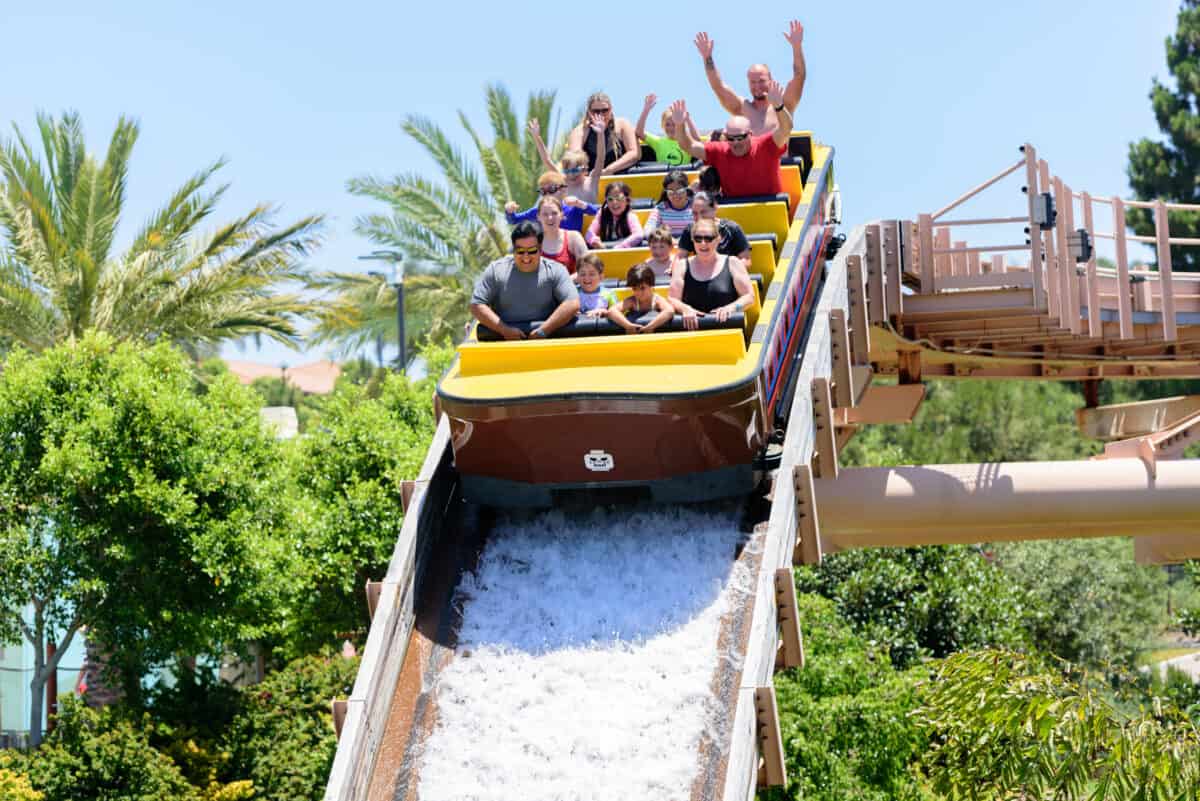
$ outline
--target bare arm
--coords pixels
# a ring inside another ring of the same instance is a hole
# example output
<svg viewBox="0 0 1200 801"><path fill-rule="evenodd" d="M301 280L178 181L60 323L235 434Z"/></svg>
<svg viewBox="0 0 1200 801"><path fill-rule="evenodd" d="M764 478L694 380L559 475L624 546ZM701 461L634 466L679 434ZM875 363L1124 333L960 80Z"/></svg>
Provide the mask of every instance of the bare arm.
<svg viewBox="0 0 1200 801"><path fill-rule="evenodd" d="M525 339L525 335L521 331L505 324L491 307L484 304L472 303L470 307L471 314L479 323L495 332L507 340Z"/></svg>
<svg viewBox="0 0 1200 801"><path fill-rule="evenodd" d="M768 102L775 108L778 124L772 135L773 140L777 147L786 147L791 135L793 119L791 112L783 101L783 89L777 81L772 81L768 91Z"/></svg>
<svg viewBox="0 0 1200 801"><path fill-rule="evenodd" d="M648 118L649 113L653 108L657 99L655 94L651 93L646 96L642 111L636 123L635 132L635 137L639 142L643 140L645 136L645 124Z"/></svg>
<svg viewBox="0 0 1200 801"><path fill-rule="evenodd" d="M783 93L783 104L793 113L802 96L806 77L806 64L802 46L804 29L802 24L794 19L790 24L789 31L783 35L791 46L793 54L793 76L789 81Z"/></svg>
<svg viewBox="0 0 1200 801"><path fill-rule="evenodd" d="M673 318L675 311L671 302L666 299L656 295L654 297L654 307L658 312L655 318L649 323L642 327L640 333L649 333L657 329L668 322Z"/></svg>
<svg viewBox="0 0 1200 801"><path fill-rule="evenodd" d="M576 316L579 308L579 301L577 296L563 301L555 310L551 315L539 328L547 334L551 333L563 326Z"/></svg>
<svg viewBox="0 0 1200 801"><path fill-rule="evenodd" d="M621 241L617 247L623 248L634 247L640 244L644 237L643 229L637 214L633 209L628 209L626 213L626 218L630 231L630 235Z"/></svg>
<svg viewBox="0 0 1200 801"><path fill-rule="evenodd" d="M530 134L533 139L543 164L548 171L557 171L558 167L554 163L548 150L540 134L540 122L535 118L528 120L528 129Z"/></svg>
<svg viewBox="0 0 1200 801"><path fill-rule="evenodd" d="M694 42L704 62L705 70L709 84L720 103L730 114L742 114L743 99L727 84L722 80L716 67L713 58L714 43L705 31L696 35Z"/></svg>
<svg viewBox="0 0 1200 801"><path fill-rule="evenodd" d="M640 330L638 325L629 320L627 316L627 307L631 305L632 298L627 298L618 306L610 306L606 314L607 319L622 328L628 333L636 333Z"/></svg>
<svg viewBox="0 0 1200 801"><path fill-rule="evenodd" d="M692 119L689 114L685 119L685 125L687 128L689 134L693 140L699 141L701 140L701 136Z"/></svg>
<svg viewBox="0 0 1200 801"><path fill-rule="evenodd" d="M583 150L584 130L583 123L574 127L569 133L566 145L567 149L579 150Z"/></svg>
<svg viewBox="0 0 1200 801"><path fill-rule="evenodd" d="M636 164L640 159L640 148L632 126L627 120L618 119L615 124L615 133L621 139L625 151L620 157L603 169L603 174L608 175L618 173Z"/></svg>
<svg viewBox="0 0 1200 801"><path fill-rule="evenodd" d="M685 330L696 330L698 326L698 319L700 312L684 302L682 298L687 268L685 263L677 265L673 273L671 282L668 292L668 300L676 312L682 316Z"/></svg>
<svg viewBox="0 0 1200 801"><path fill-rule="evenodd" d="M584 187L594 198L598 198L599 181L604 172L604 160L603 155L606 151L605 125L596 117L590 122L590 127L596 134L597 157L592 170L584 182Z"/></svg>
<svg viewBox="0 0 1200 801"><path fill-rule="evenodd" d="M705 156L705 150L704 143L693 137L690 128L694 131L694 126L686 125L685 122L690 120L684 99L673 102L670 108L675 126L677 140L682 148L695 159L703 160Z"/></svg>

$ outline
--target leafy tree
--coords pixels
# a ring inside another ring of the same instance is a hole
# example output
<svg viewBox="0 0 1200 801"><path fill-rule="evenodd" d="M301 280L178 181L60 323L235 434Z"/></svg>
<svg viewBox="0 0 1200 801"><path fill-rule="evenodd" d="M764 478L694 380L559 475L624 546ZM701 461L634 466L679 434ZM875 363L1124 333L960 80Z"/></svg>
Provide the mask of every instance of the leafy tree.
<svg viewBox="0 0 1200 801"><path fill-rule="evenodd" d="M303 278L298 263L316 246L322 218L310 216L276 229L272 224L273 210L262 204L204 236L196 231L210 217L227 186L210 189L210 181L225 162L219 159L187 180L134 236L126 252L113 252L123 209L129 162L139 132L136 122L120 118L103 159L99 161L86 151L81 121L75 112L57 118L38 115L42 159L19 129L0 151L0 343L19 343L35 351L81 338L87 329L102 329L119 340L172 341L197 346L255 334L290 343L296 339L295 317L313 316L319 307L297 294L281 291L283 284Z"/></svg>
<svg viewBox="0 0 1200 801"><path fill-rule="evenodd" d="M1083 439L1075 427L1075 410L1080 404L1079 396L1064 385L1050 382L988 381L938 381L927 384L927 396L913 424L870 426L853 438L842 455L843 463L854 466L1073 459L1099 452L1099 444Z"/></svg>
<svg viewBox="0 0 1200 801"><path fill-rule="evenodd" d="M81 339L34 356L17 349L0 372L0 553L0 619L14 621L35 652L30 728L36 745L40 732L44 683L82 626L113 652L115 664L124 669L152 664L177 652L200 653L258 636L267 625L288 547L273 534L285 515L278 444L259 422L257 399L228 376L215 380L202 397L195 394L190 364L165 342L151 348L113 342L107 335L87 334ZM123 670L128 689L136 690L141 669ZM46 641L57 643L56 655L46 658ZM28 624L21 616L26 608L32 608Z"/></svg>
<svg viewBox="0 0 1200 801"><path fill-rule="evenodd" d="M897 672L890 663L886 651L852 632L830 601L810 594L798 597L805 638L806 667L776 675L775 681L789 781L786 792L776 790L759 794L762 799L802 798L814 801L833 801L847 798L870 799L921 799L927 797L910 768L927 746L927 739L908 716L919 701L919 682L926 674L920 670Z"/></svg>
<svg viewBox="0 0 1200 801"><path fill-rule="evenodd" d="M1192 204L1200 203L1200 185L1195 178L1200 172L1200 0L1181 0L1175 35L1166 40L1167 65L1175 80L1174 88L1154 79L1150 97L1157 123L1165 138L1163 143L1144 138L1130 145L1128 171L1131 186L1138 197L1145 199L1163 198L1168 201ZM1171 235L1177 237L1200 238L1200 212L1176 212L1170 214ZM1171 252L1172 268L1194 271L1200 270L1200 253L1194 248L1173 245ZM1128 218L1137 234L1152 236L1154 231L1152 211L1143 209L1130 209Z"/></svg>
<svg viewBox="0 0 1200 801"><path fill-rule="evenodd" d="M41 747L23 758L23 766L33 787L44 794L45 801L76 801L81 798L99 801L156 801L169 798L180 801L202 801L202 796L185 778L170 758L154 749L138 726L114 710L91 710L75 699L67 698L62 703L56 726Z"/></svg>
<svg viewBox="0 0 1200 801"><path fill-rule="evenodd" d="M996 544L996 563L1031 597L1033 614L1025 618L1037 648L1071 661L1100 667L1110 662L1131 666L1139 650L1165 622L1165 575L1161 569L1134 563L1132 541L1123 538L1109 538Z"/></svg>
<svg viewBox="0 0 1200 801"><path fill-rule="evenodd" d="M229 775L251 779L257 792L254 797L263 801L290 801L321 798L336 749L336 739L331 719L330 699L349 695L360 661L326 653L302 658L269 675L263 683L246 689L244 707L230 727L226 744L231 756Z"/></svg>
<svg viewBox="0 0 1200 801"><path fill-rule="evenodd" d="M984 651L952 655L938 667L913 718L928 735L928 750L922 760L935 790L950 799L1083 798L1102 800L1195 798L1200 791L1200 736L1194 724L1174 708L1158 699L1129 717L1121 713L1108 701L1106 688L1069 665L1044 666L1037 658L1006 651Z"/></svg>
<svg viewBox="0 0 1200 801"><path fill-rule="evenodd" d="M1024 623L1033 610L1027 596L1015 582L984 558L977 549L960 546L933 546L918 548L894 548L849 551L828 556L819 567L805 567L795 570L798 591L817 593L832 600L841 616L852 624L856 632L885 648L892 662L903 669L922 657L941 657L963 649L995 645L1018 647L1029 642Z"/></svg>
<svg viewBox="0 0 1200 801"><path fill-rule="evenodd" d="M369 214L356 220L356 231L406 264L406 311L425 316L431 340L461 336L475 279L487 264L506 253L510 245L502 205L511 198L524 206L532 204L541 163L533 141L518 118L510 95L504 87L495 83L486 88L486 102L493 140L487 144L461 110L458 118L471 142L477 162L453 144L449 136L433 120L417 115L406 116L401 128L429 154L442 174L433 180L410 171L391 178L367 176L350 179L349 192L384 203L389 212ZM337 301L316 330L320 341L342 341L358 348L380 335L393 342L396 337L396 298L383 279L352 273L323 275L321 285L337 293ZM555 93L543 91L530 94L524 118L538 120L543 131L549 132Z"/></svg>
<svg viewBox="0 0 1200 801"><path fill-rule="evenodd" d="M417 475L435 427L430 399L432 380L414 383L399 374L388 374L378 387L378 396L372 399L367 386L342 382L322 406L319 424L296 442L292 465L297 497L293 500L296 562L291 574L293 599L285 613L284 652L294 657L363 629L367 622L364 581L379 578L385 570L403 523L400 483Z"/></svg>

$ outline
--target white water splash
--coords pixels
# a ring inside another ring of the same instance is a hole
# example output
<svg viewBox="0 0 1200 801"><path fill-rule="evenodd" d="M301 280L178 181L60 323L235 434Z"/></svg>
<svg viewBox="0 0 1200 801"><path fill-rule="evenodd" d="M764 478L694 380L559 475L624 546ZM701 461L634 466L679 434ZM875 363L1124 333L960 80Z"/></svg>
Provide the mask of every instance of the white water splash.
<svg viewBox="0 0 1200 801"><path fill-rule="evenodd" d="M459 597L465 610L455 660L439 675L436 690L437 724L424 745L418 796L423 801L614 801L687 799L698 770L698 748L703 734L719 723L711 682L719 660L730 657L717 651L720 620L734 595L750 591L747 570L733 561L740 535L731 510L670 508L619 513L593 512L571 518L556 510L519 523L501 521L494 529L475 575L465 578Z"/></svg>

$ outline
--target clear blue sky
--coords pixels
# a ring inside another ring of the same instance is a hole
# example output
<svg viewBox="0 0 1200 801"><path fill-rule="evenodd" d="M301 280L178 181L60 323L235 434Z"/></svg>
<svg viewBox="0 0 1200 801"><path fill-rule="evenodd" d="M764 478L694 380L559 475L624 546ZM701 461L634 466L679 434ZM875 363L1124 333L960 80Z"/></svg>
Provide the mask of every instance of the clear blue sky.
<svg viewBox="0 0 1200 801"><path fill-rule="evenodd" d="M790 74L790 53L782 33L793 16L804 23L809 78L796 121L834 147L847 227L875 218L908 216L935 209L1017 158L1017 145L1030 140L1072 186L1102 194L1128 192L1124 170L1128 142L1157 132L1147 97L1152 76L1167 79L1163 41L1174 29L1177 0L1063 2L936 0L895 3L712 3L690 4L346 3L212 1L203 5L154 2L19 4L8 0L0 7L0 30L5 31L4 80L0 81L0 120L32 132L36 111L80 110L92 149L101 152L119 114L135 116L143 127L130 174L127 234L196 169L223 154L231 160L222 177L233 184L219 212L224 220L263 200L281 205L283 219L321 211L330 217L327 245L311 261L315 269L365 269L355 258L372 247L352 231L354 216L380 209L345 192L350 176L432 170L432 164L398 129L405 113L429 115L462 142L457 109L486 129L481 90L487 82L502 81L521 101L531 89L555 88L568 115L596 88L609 92L620 115L635 119L645 93L657 93L661 110L672 98L685 97L702 127L720 125L724 116L708 88L691 37L704 29L716 40L716 63L733 87L744 92L746 66L764 60L782 81ZM321 354L252 347L232 357L296 364Z"/></svg>

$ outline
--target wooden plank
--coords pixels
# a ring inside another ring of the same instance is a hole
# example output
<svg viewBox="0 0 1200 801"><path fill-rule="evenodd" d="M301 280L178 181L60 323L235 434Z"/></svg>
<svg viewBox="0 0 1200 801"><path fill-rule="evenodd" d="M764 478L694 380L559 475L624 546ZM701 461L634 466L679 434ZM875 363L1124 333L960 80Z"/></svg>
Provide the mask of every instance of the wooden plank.
<svg viewBox="0 0 1200 801"><path fill-rule="evenodd" d="M1085 271L1085 291L1089 311L1088 318L1088 330L1089 336L1097 338L1102 336L1102 325L1099 281L1097 275L1097 265L1094 245L1096 240L1093 216L1093 203L1090 194L1084 190L1081 194L1081 202L1083 218L1083 227L1087 231L1093 246L1092 253L1086 264Z"/></svg>
<svg viewBox="0 0 1200 801"><path fill-rule="evenodd" d="M829 379L824 377L813 378L811 386L812 400L812 413L816 437L814 458L815 476L821 478L836 478L838 473L838 464L832 410L832 404Z"/></svg>
<svg viewBox="0 0 1200 801"><path fill-rule="evenodd" d="M1160 283L1163 336L1165 341L1170 342L1178 339L1176 327L1176 312L1172 274L1172 265L1169 241L1169 214L1161 197L1155 202L1154 209L1155 232Z"/></svg>
<svg viewBox="0 0 1200 801"><path fill-rule="evenodd" d="M376 611L382 590L383 584L382 582L367 580L365 587L365 592L367 600L369 619L373 619Z"/></svg>
<svg viewBox="0 0 1200 801"><path fill-rule="evenodd" d="M896 322L902 312L901 248L903 244L900 235L900 226L908 223L889 220L882 223L881 227L883 239L884 269L886 285L886 312L889 318Z"/></svg>
<svg viewBox="0 0 1200 801"><path fill-rule="evenodd" d="M918 218L918 243L920 294L931 294L935 292L937 287L937 278L934 268L934 262L932 252L934 248L933 232L931 218L929 214L920 214Z"/></svg>
<svg viewBox="0 0 1200 801"><path fill-rule="evenodd" d="M1118 299L1118 313L1121 339L1133 339L1132 306L1132 297L1126 237L1126 221L1124 203L1119 197L1113 196L1111 200L1114 220L1115 254L1117 266Z"/></svg>
<svg viewBox="0 0 1200 801"><path fill-rule="evenodd" d="M866 230L866 252L864 262L867 285L867 303L870 322L874 324L882 324L887 318L886 301L884 293L882 239L878 227L870 224Z"/></svg>
<svg viewBox="0 0 1200 801"><path fill-rule="evenodd" d="M787 786L787 775L774 686L768 685L755 689L756 716L758 725L759 749L765 763L765 786L778 787Z"/></svg>
<svg viewBox="0 0 1200 801"><path fill-rule="evenodd" d="M793 564L818 565L822 560L822 551L820 539L819 514L815 499L812 470L810 464L796 464L793 471L795 512L797 530L796 543L793 554Z"/></svg>
<svg viewBox="0 0 1200 801"><path fill-rule="evenodd" d="M850 314L851 348L853 364L861 364L869 361L870 345L870 334L866 298L866 289L862 267L862 257L856 254L847 257L848 302Z"/></svg>
<svg viewBox="0 0 1200 801"><path fill-rule="evenodd" d="M844 309L835 309L830 312L829 321L833 381L832 386L833 404L838 407L854 406L853 386L851 376L851 361L849 338Z"/></svg>
<svg viewBox="0 0 1200 801"><path fill-rule="evenodd" d="M1070 186L1056 178L1056 185L1063 199L1064 211L1058 226L1067 280L1066 292L1069 299L1069 309L1071 316L1070 330L1076 334L1081 334L1083 327L1081 316L1082 307L1077 262L1069 246L1069 238L1075 231L1074 200Z"/></svg>
<svg viewBox="0 0 1200 801"><path fill-rule="evenodd" d="M1043 256L1041 239L1034 227L1033 218L1038 182L1036 150L1031 144L1027 143L1022 148L1026 162L1026 189L1028 204L1030 233L1029 237L1030 247L1030 259L1029 268L1033 278L1033 293L1035 309L1043 310L1047 309L1047 300L1044 293L1044 269L1042 261Z"/></svg>
<svg viewBox="0 0 1200 801"><path fill-rule="evenodd" d="M776 570L775 577L776 600L778 623L783 643L783 665L787 668L803 668L805 662L802 632L799 617L798 605L792 568L783 567Z"/></svg>
<svg viewBox="0 0 1200 801"><path fill-rule="evenodd" d="M1031 229L1031 236L1041 235L1043 240L1043 249L1045 253L1046 285L1048 305L1047 312L1051 318L1061 320L1063 315L1060 303L1061 285L1058 268L1059 264L1056 255L1055 229L1041 232L1036 226ZM1049 192L1051 187L1048 166L1044 160L1040 160L1038 165L1039 183L1039 193Z"/></svg>
<svg viewBox="0 0 1200 801"><path fill-rule="evenodd" d="M934 273L939 279L953 274L951 257L947 254L940 254L937 252L949 249L950 245L950 233L948 228L934 228Z"/></svg>
<svg viewBox="0 0 1200 801"><path fill-rule="evenodd" d="M964 251L952 254L951 261L951 274L957 276L965 276L969 274L968 269L968 255L978 255L974 253L969 254ZM953 242L952 247L957 250L967 248L967 242L963 240L958 240Z"/></svg>

